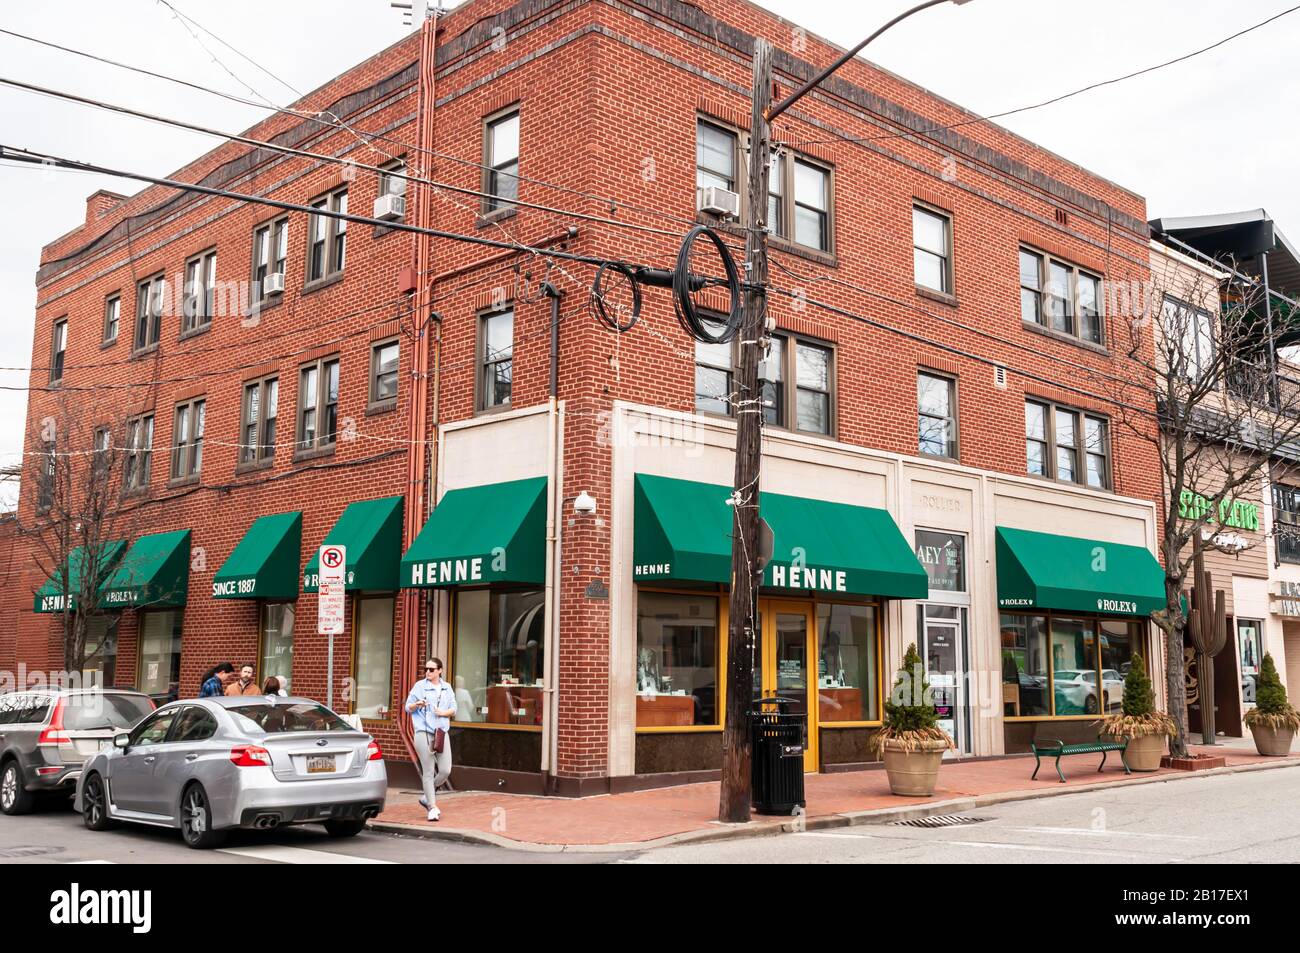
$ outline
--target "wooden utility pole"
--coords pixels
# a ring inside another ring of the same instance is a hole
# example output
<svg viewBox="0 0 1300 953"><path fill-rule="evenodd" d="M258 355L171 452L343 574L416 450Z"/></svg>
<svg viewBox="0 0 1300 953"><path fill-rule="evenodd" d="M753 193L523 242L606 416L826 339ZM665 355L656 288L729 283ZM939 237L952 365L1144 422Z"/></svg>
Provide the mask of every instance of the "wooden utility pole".
<svg viewBox="0 0 1300 953"><path fill-rule="evenodd" d="M762 406L758 372L763 340L766 336L768 259L767 222L770 169L770 132L767 114L773 91L773 47L766 41L756 37L753 56L753 90L747 204L744 214L746 238L745 290L743 319L739 333L739 365L733 390L737 428L733 506L732 583L730 592L726 706L719 818L723 822L748 822L751 815L751 740L747 711L751 708L755 649L761 636L756 627L756 597L761 575L758 546Z"/></svg>

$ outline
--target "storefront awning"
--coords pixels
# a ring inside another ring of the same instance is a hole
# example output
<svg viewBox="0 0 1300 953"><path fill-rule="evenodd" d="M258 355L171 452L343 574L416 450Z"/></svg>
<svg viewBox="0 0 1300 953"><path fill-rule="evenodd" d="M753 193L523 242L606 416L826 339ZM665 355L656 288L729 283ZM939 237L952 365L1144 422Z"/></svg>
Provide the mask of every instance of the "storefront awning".
<svg viewBox="0 0 1300 953"><path fill-rule="evenodd" d="M1165 606L1164 572L1152 553L1143 547L1002 527L996 528L996 551L999 606L1004 610L1045 609L1143 617Z"/></svg>
<svg viewBox="0 0 1300 953"><path fill-rule="evenodd" d="M542 585L545 577L545 533L547 477L532 478L447 491L401 562L401 586L430 588L503 582Z"/></svg>
<svg viewBox="0 0 1300 953"><path fill-rule="evenodd" d="M770 493L760 493L760 514L773 530L773 557L764 571L763 584L773 588L901 598L924 598L928 593L928 576L887 510ZM727 504L730 487L640 474L635 477L634 579L640 582L673 580L730 584L731 577L732 511Z"/></svg>
<svg viewBox="0 0 1300 953"><path fill-rule="evenodd" d="M298 594L297 568L300 563L302 526L302 512L296 511L264 516L254 521L225 562L213 577L213 597L225 599L295 599Z"/></svg>
<svg viewBox="0 0 1300 953"><path fill-rule="evenodd" d="M346 551L346 589L391 591L399 588L399 563L401 555L402 526L404 497L394 496L350 504L343 512L323 541L323 545L343 545ZM303 592L318 592L319 554L318 549L307 564L303 579Z"/></svg>
<svg viewBox="0 0 1300 953"><path fill-rule="evenodd" d="M167 608L184 606L187 602L191 536L190 529L142 536L134 541L100 588L101 604L107 607Z"/></svg>
<svg viewBox="0 0 1300 953"><path fill-rule="evenodd" d="M62 612L65 606L62 572L58 572L35 593L33 609L38 613ZM83 574L87 568L87 554L85 546L78 546L69 555L67 562L67 583L72 595L67 601L67 609L74 612L77 608L77 594L83 587ZM89 584L93 587L98 586L117 563L126 547L126 540L113 540L99 546L99 555L95 567L90 567L97 577Z"/></svg>

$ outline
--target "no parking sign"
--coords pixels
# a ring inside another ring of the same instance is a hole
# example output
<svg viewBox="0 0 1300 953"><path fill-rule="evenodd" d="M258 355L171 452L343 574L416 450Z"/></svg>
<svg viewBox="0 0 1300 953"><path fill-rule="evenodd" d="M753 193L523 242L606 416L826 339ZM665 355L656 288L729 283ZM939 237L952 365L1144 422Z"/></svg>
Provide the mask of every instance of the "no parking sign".
<svg viewBox="0 0 1300 953"><path fill-rule="evenodd" d="M324 635L338 635L344 632L345 612L346 549L341 545L323 545L319 552L318 617L318 633Z"/></svg>

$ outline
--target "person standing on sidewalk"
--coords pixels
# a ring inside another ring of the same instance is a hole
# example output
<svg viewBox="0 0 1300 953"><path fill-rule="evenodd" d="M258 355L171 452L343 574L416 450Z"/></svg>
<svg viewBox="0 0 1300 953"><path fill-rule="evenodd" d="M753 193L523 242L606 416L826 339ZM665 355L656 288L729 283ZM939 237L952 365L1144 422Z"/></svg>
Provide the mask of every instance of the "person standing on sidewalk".
<svg viewBox="0 0 1300 953"><path fill-rule="evenodd" d="M449 732L451 718L456 715L456 699L450 685L442 679L442 661L432 657L425 665L425 677L413 686L406 701L406 709L412 718L416 748L421 764L424 795L419 803L428 809L427 820L438 821L441 813L436 804L436 788L450 775L452 760Z"/></svg>

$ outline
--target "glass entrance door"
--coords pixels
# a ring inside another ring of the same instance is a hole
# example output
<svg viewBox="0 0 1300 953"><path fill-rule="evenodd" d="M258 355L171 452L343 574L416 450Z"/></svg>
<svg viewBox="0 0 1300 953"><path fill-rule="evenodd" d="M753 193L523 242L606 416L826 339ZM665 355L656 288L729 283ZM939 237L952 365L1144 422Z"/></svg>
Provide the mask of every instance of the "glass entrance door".
<svg viewBox="0 0 1300 953"><path fill-rule="evenodd" d="M928 681L931 687L940 727L954 739L959 753L970 753L968 708L965 696L965 670L964 609L955 606L939 605L926 605L918 608L922 615L922 640L921 649Z"/></svg>
<svg viewBox="0 0 1300 953"><path fill-rule="evenodd" d="M784 710L806 716L807 732L805 743L804 767L806 772L816 772L818 763L815 694L815 680L810 678L809 661L815 656L813 610L811 603L760 600L759 623L762 635L761 651L755 661L755 687L759 696L785 698L789 703Z"/></svg>

